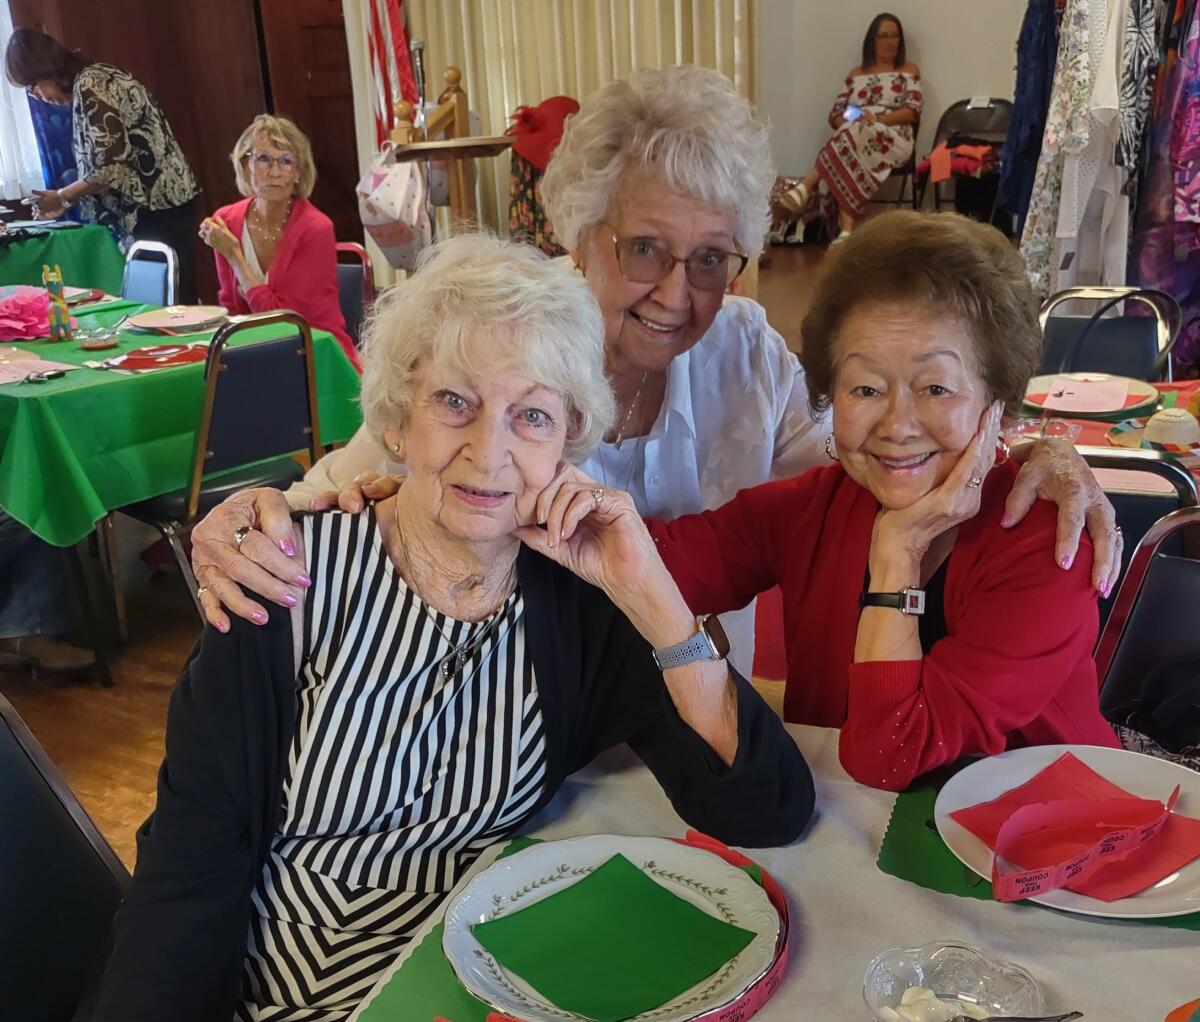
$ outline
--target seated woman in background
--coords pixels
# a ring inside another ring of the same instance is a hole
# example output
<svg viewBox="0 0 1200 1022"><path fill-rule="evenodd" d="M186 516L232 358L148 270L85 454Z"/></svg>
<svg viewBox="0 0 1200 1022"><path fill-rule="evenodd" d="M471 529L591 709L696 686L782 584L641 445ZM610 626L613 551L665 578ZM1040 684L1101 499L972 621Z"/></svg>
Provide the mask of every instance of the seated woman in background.
<svg viewBox="0 0 1200 1022"><path fill-rule="evenodd" d="M828 118L835 133L819 153L814 169L780 199L784 208L802 214L817 197L820 183L827 219L839 229L836 240L842 240L865 218L871 198L895 168L906 164L914 153L915 131L923 104L919 67L907 61L902 23L893 14L881 13L874 18L863 41L862 64L850 72Z"/></svg>
<svg viewBox="0 0 1200 1022"><path fill-rule="evenodd" d="M238 621L228 635L209 628L172 696L156 810L139 834L137 868L118 922L98 1015L105 1022L153 1022L185 1015L198 1019L340 1020L346 1018L484 848L511 835L549 801L565 778L612 744L629 742L691 825L738 845L782 845L800 834L813 810L813 782L793 741L761 698L721 660L691 652L699 628L636 514L612 523L601 543L542 556L521 542L540 544L540 529L526 527L540 491L563 469L562 457L584 458L613 421L613 398L604 374L602 316L583 278L531 248L468 234L434 245L416 274L381 297L368 330L362 400L367 426L409 469L399 494L361 510L307 516L292 533L313 585L305 605L275 612L264 629Z"/></svg>
<svg viewBox="0 0 1200 1022"><path fill-rule="evenodd" d="M239 138L231 154L238 190L248 198L218 210L201 224L199 235L214 252L219 283L219 303L232 313L241 314L287 308L301 313L313 328L332 332L355 367L361 370L357 349L347 332L339 303L333 222L308 201L317 177L309 141L291 120L259 114Z"/></svg>
<svg viewBox="0 0 1200 1022"><path fill-rule="evenodd" d="M1042 352L1036 305L1019 256L1000 232L953 214L920 214L904 211L873 218L825 262L803 330L803 360L815 415L833 408L827 451L839 464L743 491L721 509L650 526L660 553L694 612L713 613L740 606L774 585L782 586L788 661L784 714L788 721L840 727L840 760L854 778L875 787L899 790L924 772L968 754L993 754L1016 746L1063 743L1117 746L1113 730L1100 715L1093 649L1099 627L1095 592L1089 585L1091 545L1086 539L1069 571L1054 566L1055 508L1040 501L1020 524L1005 529L1001 518L1016 472L999 437L1001 413L1019 403ZM551 532L570 537L587 510L588 479L577 479L538 504Z"/></svg>

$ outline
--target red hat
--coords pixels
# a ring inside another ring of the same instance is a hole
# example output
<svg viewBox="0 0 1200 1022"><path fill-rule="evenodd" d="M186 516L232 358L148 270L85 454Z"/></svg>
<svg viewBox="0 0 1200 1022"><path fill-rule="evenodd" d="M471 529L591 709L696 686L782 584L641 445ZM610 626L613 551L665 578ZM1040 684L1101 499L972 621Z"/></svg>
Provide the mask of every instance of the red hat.
<svg viewBox="0 0 1200 1022"><path fill-rule="evenodd" d="M540 170L545 170L551 153L561 138L566 118L579 110L579 102L567 96L555 96L544 101L536 107L520 106L513 115L513 123L507 133L515 138L512 148L515 152Z"/></svg>

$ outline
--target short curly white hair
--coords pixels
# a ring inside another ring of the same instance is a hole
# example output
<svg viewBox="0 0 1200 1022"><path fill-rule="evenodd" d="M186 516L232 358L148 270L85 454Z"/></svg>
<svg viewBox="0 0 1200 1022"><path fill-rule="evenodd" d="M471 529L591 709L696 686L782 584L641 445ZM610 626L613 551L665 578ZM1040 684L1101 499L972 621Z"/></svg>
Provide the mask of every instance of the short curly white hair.
<svg viewBox="0 0 1200 1022"><path fill-rule="evenodd" d="M540 185L544 205L559 241L571 252L578 248L582 233L605 219L622 184L637 172L653 174L670 188L736 217L735 241L752 260L760 254L769 224L769 193L775 177L766 127L756 119L750 103L736 92L731 81L719 72L690 65L677 65L664 68L645 68L603 86L583 100L579 111L567 121L562 139L552 155Z"/></svg>
<svg viewBox="0 0 1200 1022"><path fill-rule="evenodd" d="M602 314L586 281L563 260L551 260L532 246L507 242L479 231L444 239L423 252L414 275L381 293L365 326L361 402L367 428L380 438L385 429L403 428L412 405L414 369L420 361L475 377L514 372L564 395L569 417L564 459L580 461L594 449L615 418L614 400L604 369L604 330Z"/></svg>

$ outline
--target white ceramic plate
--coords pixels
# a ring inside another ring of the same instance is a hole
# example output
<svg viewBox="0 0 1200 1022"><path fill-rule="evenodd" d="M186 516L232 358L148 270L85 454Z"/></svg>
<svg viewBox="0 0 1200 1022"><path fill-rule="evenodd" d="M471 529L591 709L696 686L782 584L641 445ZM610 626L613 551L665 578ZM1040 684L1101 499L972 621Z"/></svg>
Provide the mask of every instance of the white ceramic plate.
<svg viewBox="0 0 1200 1022"><path fill-rule="evenodd" d="M1092 372L1078 372L1080 373L1054 374L1034 377L1028 384L1024 401L1026 405L1041 411L1082 419L1111 416L1123 412L1133 415L1155 404L1161 395L1150 383L1134 379L1128 379L1128 396L1137 400L1108 408L1085 412L1057 409L1049 392L1054 382L1061 374L1078 381L1103 381L1117 378L1108 374Z"/></svg>
<svg viewBox="0 0 1200 1022"><path fill-rule="evenodd" d="M1186 767L1125 750L1077 745L1053 745L1013 750L975 762L958 773L943 787L935 803L934 818L939 834L953 853L970 869L990 881L994 853L985 843L951 818L950 813L996 798L1021 785L1068 751L1101 775L1137 797L1166 800L1177 784L1182 789L1175 810L1184 815L1200 818L1200 774ZM1112 902L1105 902L1062 889L1029 899L1040 904L1074 913L1115 918L1160 918L1200 912L1200 858L1138 895Z"/></svg>
<svg viewBox="0 0 1200 1022"><path fill-rule="evenodd" d="M661 1007L639 1015L632 1022L683 1022L734 1001L768 970L773 960L781 922L765 892L749 875L711 853L661 838L597 835L536 844L500 860L474 878L446 909L442 949L460 981L468 991L493 1007L531 1022L586 1022L584 1017L554 1006L518 976L506 970L486 952L472 934L470 926L528 906L566 888L619 853L663 887L715 917L754 932L755 938L720 971Z"/></svg>

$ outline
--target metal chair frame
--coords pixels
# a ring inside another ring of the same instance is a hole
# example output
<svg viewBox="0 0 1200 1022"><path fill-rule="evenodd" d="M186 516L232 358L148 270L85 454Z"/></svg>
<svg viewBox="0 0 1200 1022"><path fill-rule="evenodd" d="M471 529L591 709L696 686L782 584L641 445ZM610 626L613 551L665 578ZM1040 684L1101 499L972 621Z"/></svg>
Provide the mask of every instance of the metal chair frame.
<svg viewBox="0 0 1200 1022"><path fill-rule="evenodd" d="M920 132L921 120L919 115L913 125L913 133L914 147L909 159L905 164L892 168L888 176L888 180L900 178L899 192L895 199L882 199L872 196L868 203L890 204L898 207L905 205L907 201L911 203L911 207L914 211L919 210L920 206L915 178L916 170L916 142ZM906 201L905 196L906 185L910 192L910 199Z"/></svg>
<svg viewBox="0 0 1200 1022"><path fill-rule="evenodd" d="M1179 306L1171 296L1159 290L1122 286L1081 286L1066 289L1048 297L1042 304L1039 311L1039 323L1044 336L1047 323L1055 308L1065 302L1074 300L1103 302L1114 305L1121 301L1134 300L1147 305L1154 313L1158 329L1158 354L1156 368L1161 362L1168 382L1174 378L1170 352L1181 331L1182 313ZM1090 324L1085 328L1071 349L1072 361ZM1065 371L1072 371L1069 363Z"/></svg>
<svg viewBox="0 0 1200 1022"><path fill-rule="evenodd" d="M944 110L939 118L931 149L935 147L944 139L949 138L952 132L946 128L946 122L951 115L963 111L989 113L998 109L1006 110L1008 115L1005 119L1005 133L1007 129L1007 122L1011 115L1012 104L1010 100L997 97L989 97L988 107L970 107L970 99L957 100ZM940 187L941 181L933 184L934 192L934 209L940 210L943 199ZM921 189L919 203L914 197L914 208L922 208L929 183L927 178ZM980 136L994 134L994 130L979 129ZM995 220L995 209L993 205L991 219ZM1003 141L1003 134L996 140L997 144Z"/></svg>
<svg viewBox="0 0 1200 1022"><path fill-rule="evenodd" d="M352 242L338 242L335 246L337 256L346 255L353 256L353 261L361 265L363 277L362 295L364 320L376 297L376 292L373 268L370 256L367 250L363 245ZM356 347L361 347L361 338L357 336L352 338ZM349 265L350 260L342 261L338 260L340 265Z"/></svg>
<svg viewBox="0 0 1200 1022"><path fill-rule="evenodd" d="M1164 516L1146 533L1135 550L1128 570L1120 586L1111 612L1098 642L1095 658L1100 688L1104 686L1137 601L1146 580L1153 557L1162 544L1181 530L1191 526L1200 526L1200 507L1191 506L1178 509Z"/></svg>
<svg viewBox="0 0 1200 1022"><path fill-rule="evenodd" d="M179 262L177 254L172 247L162 242L143 240L138 240L133 243L126 254L122 285L122 294L124 295L128 282L130 264L139 259L142 253L154 253L163 256L167 270L166 301L162 304L169 305L175 304L179 288ZM146 260L156 262L158 260Z"/></svg>

